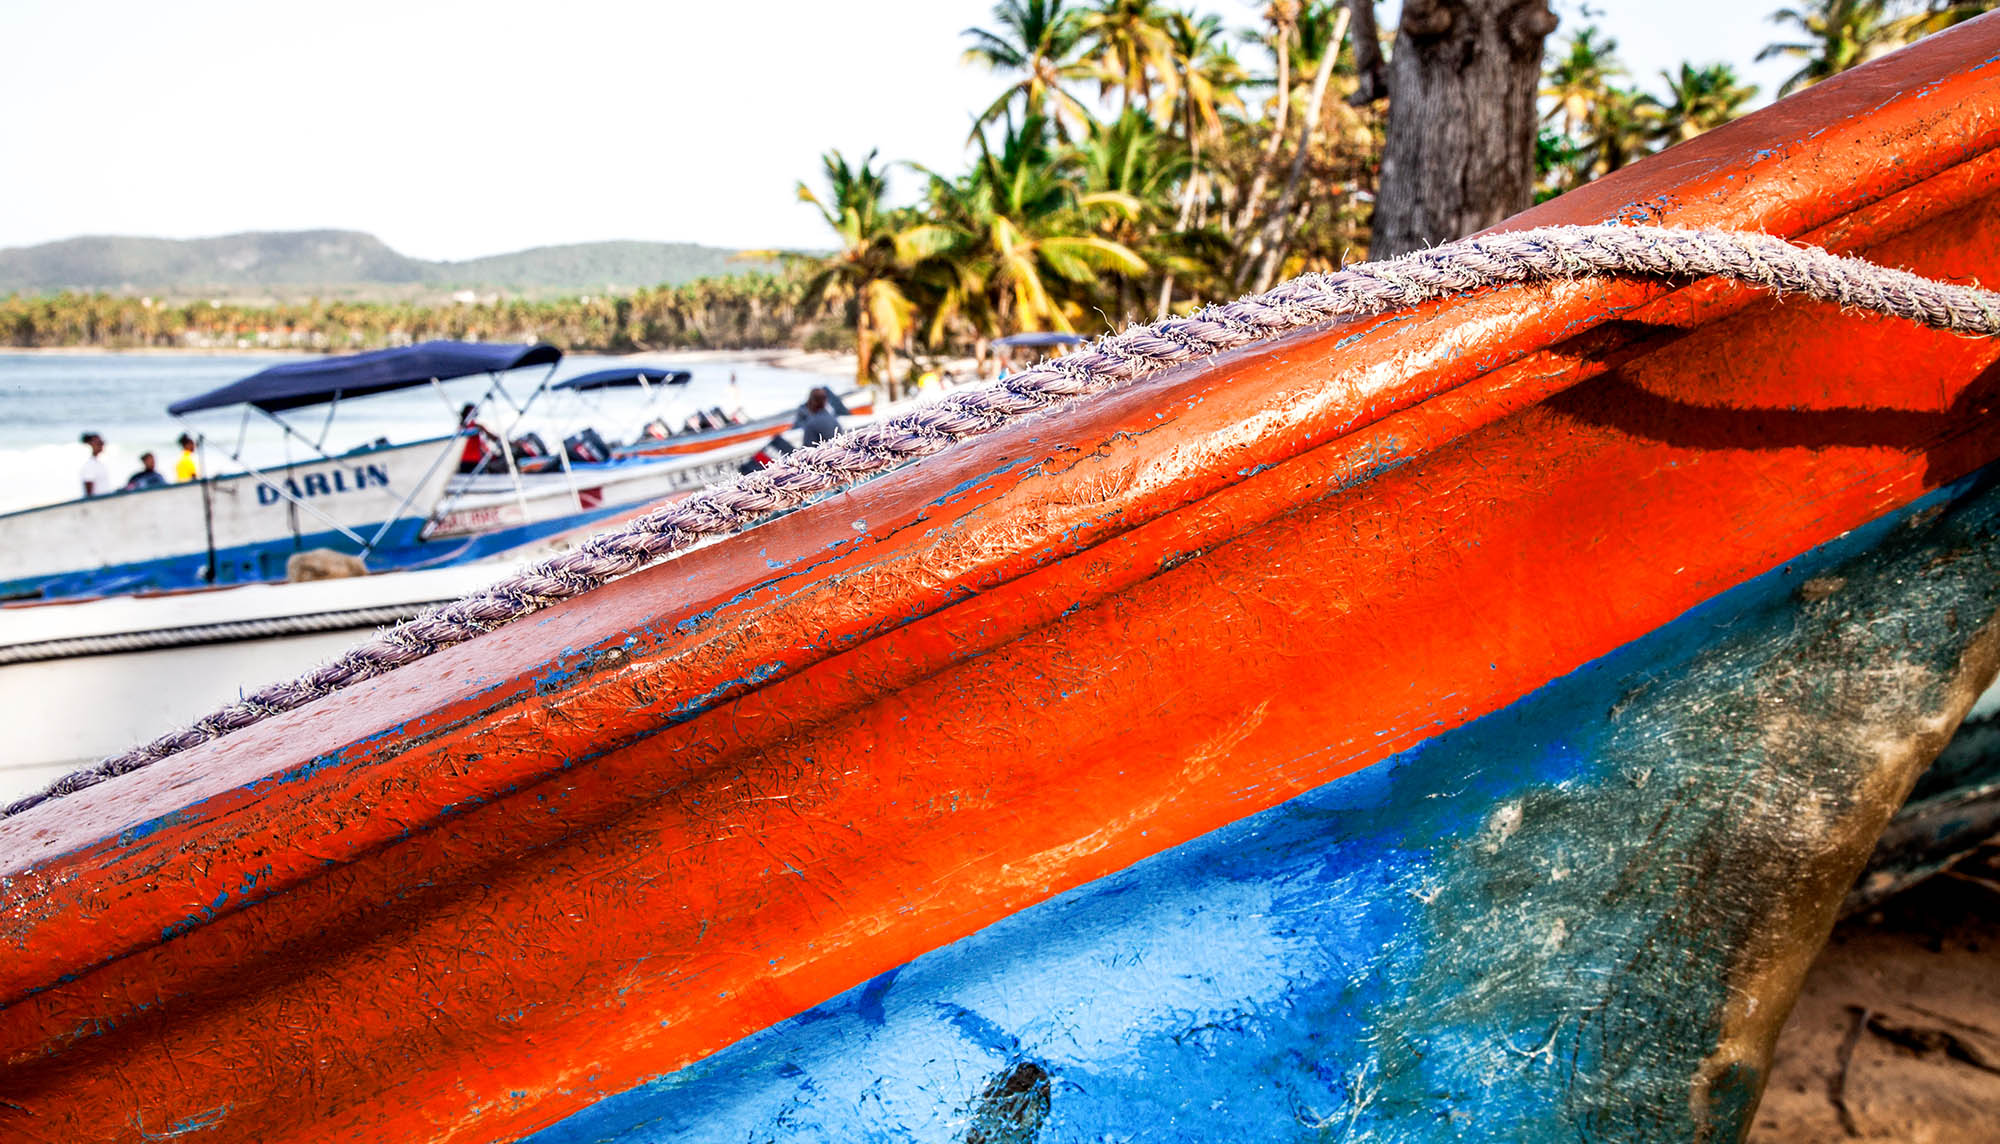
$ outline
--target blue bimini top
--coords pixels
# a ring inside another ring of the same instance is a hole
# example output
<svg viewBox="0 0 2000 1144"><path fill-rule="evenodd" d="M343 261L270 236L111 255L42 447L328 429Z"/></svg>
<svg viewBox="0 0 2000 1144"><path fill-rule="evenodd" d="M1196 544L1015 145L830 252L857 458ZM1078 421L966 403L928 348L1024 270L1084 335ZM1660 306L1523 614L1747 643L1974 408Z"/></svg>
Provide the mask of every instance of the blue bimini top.
<svg viewBox="0 0 2000 1144"><path fill-rule="evenodd" d="M684 385L692 379L691 371L629 366L596 371L561 380L549 387L554 390L584 391L620 387L637 387L644 383L654 385Z"/></svg>
<svg viewBox="0 0 2000 1144"><path fill-rule="evenodd" d="M167 411L173 415L246 403L270 413L324 403L335 399L359 397L477 374L498 372L534 365L551 365L562 359L561 349L544 343L529 345L474 343L439 340L408 346L274 366L204 394L171 404Z"/></svg>

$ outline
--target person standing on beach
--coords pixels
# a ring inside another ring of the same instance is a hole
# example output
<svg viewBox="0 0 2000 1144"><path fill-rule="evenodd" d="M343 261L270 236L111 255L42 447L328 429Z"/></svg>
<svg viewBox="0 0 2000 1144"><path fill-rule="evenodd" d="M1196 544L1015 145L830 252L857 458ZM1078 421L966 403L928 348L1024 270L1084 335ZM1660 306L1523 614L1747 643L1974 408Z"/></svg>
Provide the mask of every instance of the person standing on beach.
<svg viewBox="0 0 2000 1144"><path fill-rule="evenodd" d="M175 466L175 481L181 483L192 482L198 478L198 468L196 458L196 441L191 435L183 433L178 440L182 452Z"/></svg>
<svg viewBox="0 0 2000 1144"><path fill-rule="evenodd" d="M81 437L81 442L90 448L90 454L78 472L85 498L112 492L108 471L101 457L105 447L104 439L97 432L84 432Z"/></svg>
<svg viewBox="0 0 2000 1144"><path fill-rule="evenodd" d="M839 419L830 407L828 390L816 387L809 395L806 403L795 419L795 426L802 428L803 445L812 446L837 435L840 431Z"/></svg>
<svg viewBox="0 0 2000 1144"><path fill-rule="evenodd" d="M123 487L125 491L134 491L163 486L167 483L165 477L157 470L155 456L151 451L140 454L141 468L130 477Z"/></svg>
<svg viewBox="0 0 2000 1144"><path fill-rule="evenodd" d="M731 424L745 420L745 410L736 373L731 371L723 397L722 407L725 416Z"/></svg>

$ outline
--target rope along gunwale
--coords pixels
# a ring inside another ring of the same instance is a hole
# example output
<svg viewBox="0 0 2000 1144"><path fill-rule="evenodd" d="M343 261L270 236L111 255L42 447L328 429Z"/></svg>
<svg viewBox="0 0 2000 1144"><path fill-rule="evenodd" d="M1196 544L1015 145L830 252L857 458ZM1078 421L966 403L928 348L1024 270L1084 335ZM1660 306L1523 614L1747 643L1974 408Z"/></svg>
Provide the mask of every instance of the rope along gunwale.
<svg viewBox="0 0 2000 1144"><path fill-rule="evenodd" d="M481 592L431 610L383 631L294 680L266 687L183 728L69 775L0 809L1 819L135 770L471 639L767 516L1042 411L1167 368L1339 318L1370 316L1499 287L1607 276L1687 280L1718 276L1783 295L1793 293L1966 335L2000 336L2000 294L1928 279L1758 233L1617 226L1563 226L1474 237L1394 259L1296 278L1265 293L1100 339L1079 353L1041 363L996 383L967 389L789 455L770 468L700 492L592 537L575 549L507 576Z"/></svg>

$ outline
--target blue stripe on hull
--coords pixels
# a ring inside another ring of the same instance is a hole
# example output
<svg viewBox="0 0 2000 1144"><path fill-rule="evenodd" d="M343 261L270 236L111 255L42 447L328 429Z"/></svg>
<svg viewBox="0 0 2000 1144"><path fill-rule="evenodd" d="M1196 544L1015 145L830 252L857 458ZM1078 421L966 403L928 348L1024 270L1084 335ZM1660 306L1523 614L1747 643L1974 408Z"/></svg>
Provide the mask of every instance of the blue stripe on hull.
<svg viewBox="0 0 2000 1144"><path fill-rule="evenodd" d="M1759 1016L1730 1013L1745 991L1730 979L1795 880L1815 877L1815 838L1787 835L1807 811L1826 821L1857 813L1846 788L1770 748L1787 702L1832 695L1836 709L1867 704L1799 672L1811 649L1866 660L1875 637L1921 649L1948 668L2000 601L2000 495L1966 481L1746 584L1501 711L1285 804L1038 905L654 1082L609 1098L531 1137L538 1144L742 1140L1111 1141L1731 1139L1747 1124L1762 1078L1718 1048L1747 1026L1773 1036L1788 995ZM1870 606L1868 582L1904 594L1902 578L1933 578L1931 604L1886 624L1857 623L1837 608ZM1912 705L1938 700L1942 685L1905 672ZM1837 593L1821 605L1808 582ZM1814 921L1798 941L1824 940Z"/></svg>
<svg viewBox="0 0 2000 1144"><path fill-rule="evenodd" d="M361 548L343 533L327 530L219 549L216 553L217 574L213 582L207 578L208 554L200 550L160 558L62 574L0 582L0 600L28 598L55 599L190 589L208 586L284 581L288 559L297 552L322 548L356 555ZM630 509L634 504L619 504L464 537L425 541L420 536L427 519L414 517L397 520L364 560L372 573L441 567L487 558ZM371 535L379 524L355 529L363 536Z"/></svg>

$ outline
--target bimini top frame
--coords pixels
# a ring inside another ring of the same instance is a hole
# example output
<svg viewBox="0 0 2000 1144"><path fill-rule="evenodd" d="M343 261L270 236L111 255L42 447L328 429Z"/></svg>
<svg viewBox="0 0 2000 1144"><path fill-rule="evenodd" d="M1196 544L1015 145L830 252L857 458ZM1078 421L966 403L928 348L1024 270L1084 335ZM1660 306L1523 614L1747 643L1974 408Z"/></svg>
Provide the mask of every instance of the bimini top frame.
<svg viewBox="0 0 2000 1144"><path fill-rule="evenodd" d="M184 420L187 413L239 405L245 409L236 447L222 450L233 462L287 502L349 538L366 554L374 547L444 460L453 455L458 436L455 432L418 486L405 493L400 504L370 537L364 537L297 496L242 457L250 410L257 410L279 427L288 441L295 437L322 460L334 460L322 447L340 400L423 386L439 387L442 382L482 373L491 375L491 385L474 405L475 413L497 394L524 417L527 403L515 403L507 393L500 375L515 369L537 365L549 366L534 394L545 389L564 353L560 348L542 342L531 345L471 343L439 340L363 353L278 365L203 394L171 404L167 411L205 441L205 435ZM327 415L317 437L309 437L279 415L283 411L327 405Z"/></svg>

